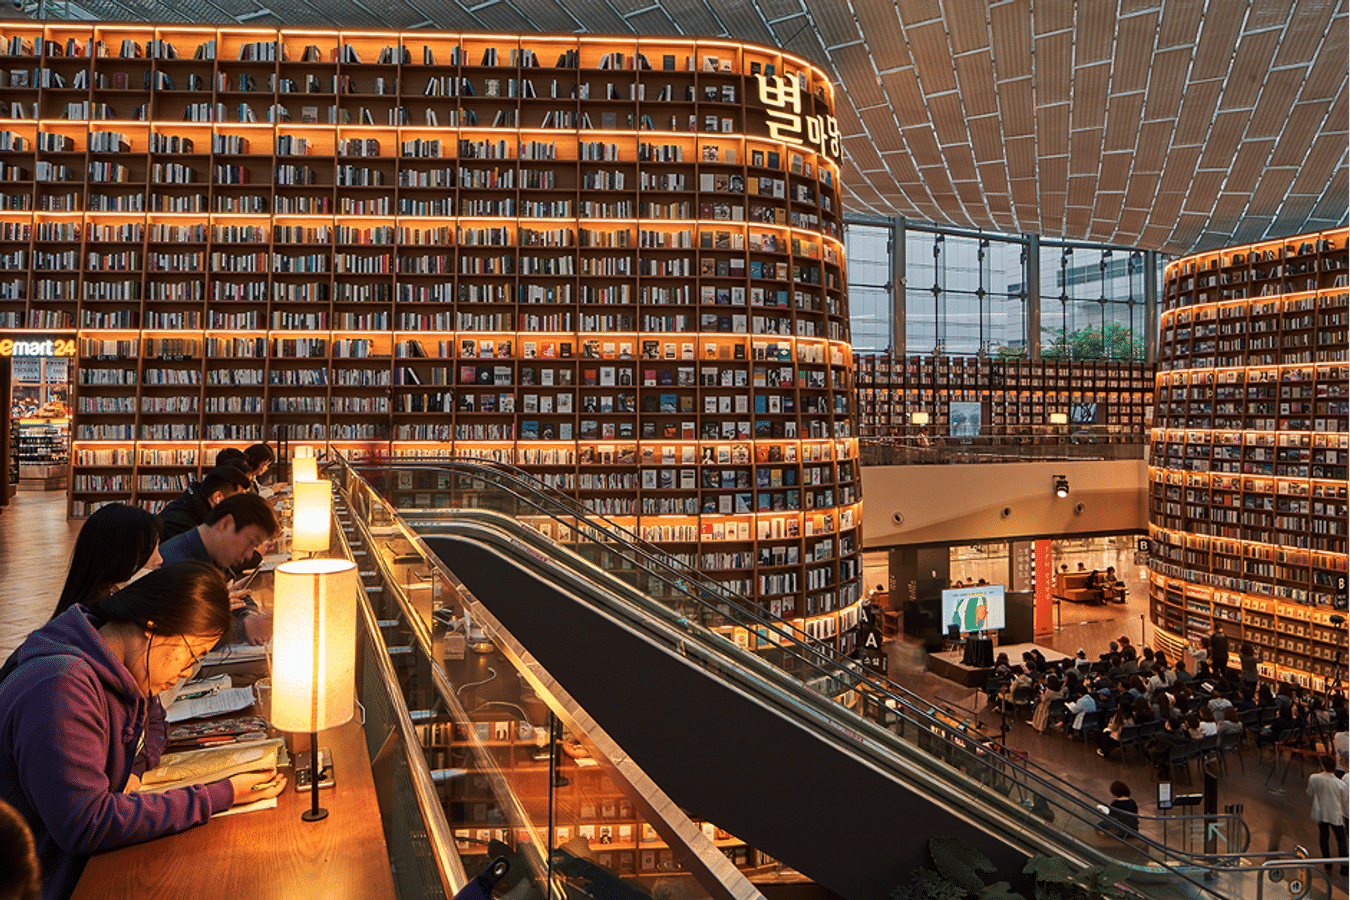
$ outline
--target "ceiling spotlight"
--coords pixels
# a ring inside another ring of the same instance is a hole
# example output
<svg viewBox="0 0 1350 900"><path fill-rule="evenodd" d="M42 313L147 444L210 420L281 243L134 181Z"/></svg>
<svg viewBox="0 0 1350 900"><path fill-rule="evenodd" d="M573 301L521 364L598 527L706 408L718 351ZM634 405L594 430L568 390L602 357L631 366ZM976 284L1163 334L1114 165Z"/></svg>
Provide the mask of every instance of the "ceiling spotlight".
<svg viewBox="0 0 1350 900"><path fill-rule="evenodd" d="M1055 493L1058 498L1064 498L1068 496L1070 488L1067 478L1063 475L1055 475Z"/></svg>

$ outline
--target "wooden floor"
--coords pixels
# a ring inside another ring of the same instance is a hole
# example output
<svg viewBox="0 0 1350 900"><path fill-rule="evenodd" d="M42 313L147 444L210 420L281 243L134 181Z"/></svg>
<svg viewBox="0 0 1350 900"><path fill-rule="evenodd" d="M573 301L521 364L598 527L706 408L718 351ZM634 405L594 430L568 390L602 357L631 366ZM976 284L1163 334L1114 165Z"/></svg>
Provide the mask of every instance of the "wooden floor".
<svg viewBox="0 0 1350 900"><path fill-rule="evenodd" d="M67 499L64 491L43 492L23 491L12 497L8 505L0 508L0 661L8 657L30 632L45 623L56 603L70 562L70 556L81 521L66 519Z"/></svg>

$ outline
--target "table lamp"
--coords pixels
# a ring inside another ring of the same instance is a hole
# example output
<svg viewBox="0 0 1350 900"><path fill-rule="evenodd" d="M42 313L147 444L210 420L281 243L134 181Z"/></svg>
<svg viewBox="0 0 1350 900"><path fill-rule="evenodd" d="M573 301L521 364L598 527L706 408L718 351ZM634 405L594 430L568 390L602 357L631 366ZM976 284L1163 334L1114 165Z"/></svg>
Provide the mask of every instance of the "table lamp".
<svg viewBox="0 0 1350 900"><path fill-rule="evenodd" d="M330 545L332 514L332 501L331 482L327 480L297 480L294 484L294 500L292 524L292 551L326 552Z"/></svg>
<svg viewBox="0 0 1350 900"><path fill-rule="evenodd" d="M356 565L349 560L309 559L284 563L276 569L274 605L272 723L279 731L310 732L310 772L311 808L302 815L303 821L317 821L326 817L327 811L319 807L318 786L323 778L323 754L318 743L318 731L341 725L352 719L355 693ZM296 776L300 778L303 754L296 755Z"/></svg>
<svg viewBox="0 0 1350 900"><path fill-rule="evenodd" d="M316 481L318 477L317 470L317 459L312 456L295 456L292 461L292 483L309 482Z"/></svg>

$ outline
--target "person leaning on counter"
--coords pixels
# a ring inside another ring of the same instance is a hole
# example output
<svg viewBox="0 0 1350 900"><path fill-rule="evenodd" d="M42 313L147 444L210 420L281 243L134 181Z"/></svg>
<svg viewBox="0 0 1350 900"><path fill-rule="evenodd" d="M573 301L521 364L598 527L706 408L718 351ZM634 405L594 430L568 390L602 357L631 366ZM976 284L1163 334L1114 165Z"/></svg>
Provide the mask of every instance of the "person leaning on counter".
<svg viewBox="0 0 1350 900"><path fill-rule="evenodd" d="M226 578L234 578L234 569L249 561L258 547L278 533L280 525L272 508L258 494L240 493L223 499L209 511L203 523L163 543L160 547L160 554L165 563L187 560L196 560L214 565ZM248 595L241 592L230 597L235 608L236 623L229 638L235 643L264 643L270 634L271 615L261 614Z"/></svg>
<svg viewBox="0 0 1350 900"><path fill-rule="evenodd" d="M0 685L0 797L21 812L34 834L48 900L64 900L73 892L88 855L182 831L233 805L276 797L285 786L284 778L257 792L252 787L271 781L274 772L257 772L158 793L141 793L131 767L143 738L151 697L182 678L231 626L231 615L227 586L215 568L199 562L177 562L162 567L89 607L76 605L27 637L18 652L18 666Z"/></svg>

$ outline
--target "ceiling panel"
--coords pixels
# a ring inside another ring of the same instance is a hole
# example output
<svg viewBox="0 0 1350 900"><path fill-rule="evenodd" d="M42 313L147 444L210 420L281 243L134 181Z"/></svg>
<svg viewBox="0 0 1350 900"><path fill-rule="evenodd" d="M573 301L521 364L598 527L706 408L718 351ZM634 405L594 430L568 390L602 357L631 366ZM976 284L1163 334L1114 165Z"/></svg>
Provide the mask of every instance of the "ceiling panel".
<svg viewBox="0 0 1350 900"><path fill-rule="evenodd" d="M1193 2L1170 2L1163 5L1159 26L1157 45L1159 49L1178 47L1193 48L1197 42L1204 3Z"/></svg>
<svg viewBox="0 0 1350 900"><path fill-rule="evenodd" d="M1031 0L1014 0L1009 2L991 6L989 13L991 22L992 46L997 78L1001 80L1028 77L1032 74L1032 61Z"/></svg>
<svg viewBox="0 0 1350 900"><path fill-rule="evenodd" d="M1238 234L1262 236L1346 221L1348 19L1345 0L1008 0L984 4L966 0L805 0L767 0L498 0L470 8L453 0L266 0L270 15L249 22L405 28L426 21L441 29L660 34L711 34L774 43L823 66L841 81L836 112L844 135L845 206L852 211L929 217L940 222L1076 238L1107 235L1176 254ZM84 1L81 7L112 19L218 21L259 11L263 0Z"/></svg>
<svg viewBox="0 0 1350 900"><path fill-rule="evenodd" d="M919 73L920 80L926 93L941 93L957 89L955 76L945 30L941 20L907 28L910 50Z"/></svg>
<svg viewBox="0 0 1350 900"><path fill-rule="evenodd" d="M1074 38L1075 64L1079 66L1093 65L1099 63L1110 63L1115 40L1116 10L1114 3L1098 2L1085 2L1077 5L1077 18L1073 30Z"/></svg>
<svg viewBox="0 0 1350 900"><path fill-rule="evenodd" d="M1177 84L1185 84L1190 55L1190 48L1175 48L1157 53L1152 57L1149 75L1149 83L1144 116L1147 120L1175 119L1185 94L1175 89ZM1217 99L1217 86L1214 93Z"/></svg>
<svg viewBox="0 0 1350 900"><path fill-rule="evenodd" d="M1107 105L1107 95L1110 76L1110 66L1108 62L1084 67L1076 67L1074 71L1073 102L1071 121L1073 130L1101 127L1104 123Z"/></svg>
<svg viewBox="0 0 1350 900"><path fill-rule="evenodd" d="M1115 151L1130 149L1134 148L1140 128L1140 122L1145 95L1141 92L1127 95L1118 95L1111 98L1104 140L1104 150L1109 153Z"/></svg>
<svg viewBox="0 0 1350 900"><path fill-rule="evenodd" d="M1204 19L1190 77L1196 80L1225 77L1229 72L1233 49L1238 43L1243 16L1230 13L1220 5L1211 7L1210 13Z"/></svg>
<svg viewBox="0 0 1350 900"><path fill-rule="evenodd" d="M1255 106L1266 79L1259 74L1269 72L1270 61L1280 38L1279 31L1269 30L1256 34L1245 34L1237 48L1232 74L1225 73L1220 77L1224 77L1223 107L1230 109Z"/></svg>
<svg viewBox="0 0 1350 900"><path fill-rule="evenodd" d="M1332 15L1338 15L1344 20L1344 8L1338 9L1341 4L1324 0L1298 0L1286 21L1285 35L1273 64L1277 68L1310 62L1318 52L1322 37L1329 31Z"/></svg>
<svg viewBox="0 0 1350 900"><path fill-rule="evenodd" d="M1112 93L1120 94L1146 90L1150 73L1149 63L1156 35L1158 18L1156 13L1146 13L1122 19L1117 26L1118 32L1112 64Z"/></svg>
<svg viewBox="0 0 1350 900"><path fill-rule="evenodd" d="M1035 39L1035 79L1037 103L1041 105L1068 102L1072 93L1073 36L1067 31Z"/></svg>
<svg viewBox="0 0 1350 900"><path fill-rule="evenodd" d="M1279 136L1300 93L1303 81L1301 69L1288 69L1270 73L1245 135L1250 138Z"/></svg>
<svg viewBox="0 0 1350 900"><path fill-rule="evenodd" d="M956 3L947 4L945 21L953 54L959 56L989 46L989 27L986 18L986 7L984 3Z"/></svg>
<svg viewBox="0 0 1350 900"><path fill-rule="evenodd" d="M988 52L975 52L956 58L955 64L961 96L966 116L978 116L996 113L999 106L994 84L994 74L991 57Z"/></svg>
<svg viewBox="0 0 1350 900"><path fill-rule="evenodd" d="M910 66L911 62L909 53L895 8L891 3L861 2L854 5L865 40L877 62L877 68L882 71Z"/></svg>
<svg viewBox="0 0 1350 900"><path fill-rule="evenodd" d="M942 146L965 143L968 141L964 112L959 94L954 92L936 96L929 96L928 101L928 108L932 124L937 136L938 143Z"/></svg>

